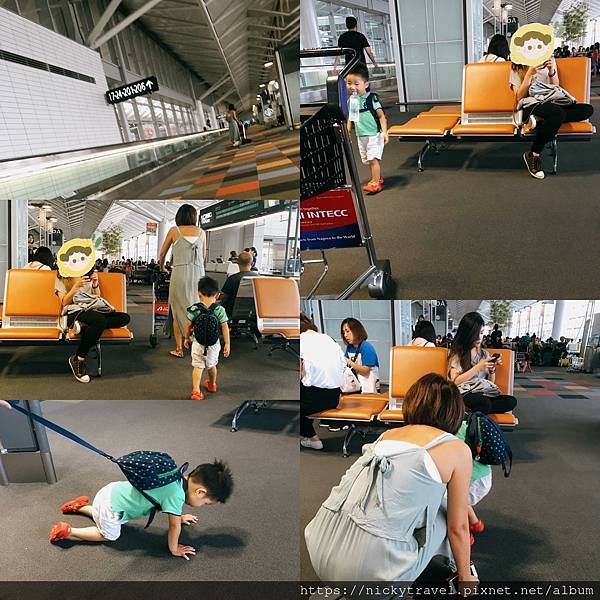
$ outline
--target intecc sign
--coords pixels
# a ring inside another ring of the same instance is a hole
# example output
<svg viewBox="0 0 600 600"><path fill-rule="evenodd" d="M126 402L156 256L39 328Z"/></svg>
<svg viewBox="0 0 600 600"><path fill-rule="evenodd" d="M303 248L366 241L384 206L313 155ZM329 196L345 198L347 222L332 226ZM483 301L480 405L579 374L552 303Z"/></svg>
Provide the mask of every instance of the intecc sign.
<svg viewBox="0 0 600 600"><path fill-rule="evenodd" d="M158 91L159 87L157 79L154 75L141 80L107 91L105 95L108 103L111 104L115 104L126 101L135 97L149 94Z"/></svg>

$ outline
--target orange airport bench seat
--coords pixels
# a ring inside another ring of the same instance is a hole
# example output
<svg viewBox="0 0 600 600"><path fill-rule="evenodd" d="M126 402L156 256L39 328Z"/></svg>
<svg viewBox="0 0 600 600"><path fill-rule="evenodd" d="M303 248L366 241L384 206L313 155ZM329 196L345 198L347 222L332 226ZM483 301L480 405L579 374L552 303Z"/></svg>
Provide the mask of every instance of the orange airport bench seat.
<svg viewBox="0 0 600 600"><path fill-rule="evenodd" d="M299 325L300 301L298 283L293 278L272 277L253 277L249 279L253 286L258 328L263 335L279 335L288 339L299 339L300 334Z"/></svg>
<svg viewBox="0 0 600 600"><path fill-rule="evenodd" d="M59 322L61 311L60 302L54 291L56 271L20 269L11 269L6 274L2 320L2 327L0 327L0 342L51 342L74 341L74 336L70 333L65 337ZM119 311L127 312L125 276L117 273L99 273L99 280L102 296ZM133 337L130 330L125 327L106 330L101 337L102 341L115 340L129 342Z"/></svg>
<svg viewBox="0 0 600 600"><path fill-rule="evenodd" d="M491 63L472 63L464 66L463 79L462 102L460 106L435 106L411 119L405 124L391 126L388 130L390 136L403 140L423 139L426 144L418 155L418 170L423 171L423 160L429 149L442 141L468 140L473 141L487 141L499 139L520 141L534 135L527 125L520 125L515 122L516 95L510 87L509 80L512 63L508 62ZM560 85L574 96L578 102L589 103L591 85L590 72L590 59L586 57L575 57L556 60ZM586 122L564 123L560 129L556 139L576 140L589 140L596 131L592 123ZM557 166L557 144L555 140L552 146L555 173Z"/></svg>

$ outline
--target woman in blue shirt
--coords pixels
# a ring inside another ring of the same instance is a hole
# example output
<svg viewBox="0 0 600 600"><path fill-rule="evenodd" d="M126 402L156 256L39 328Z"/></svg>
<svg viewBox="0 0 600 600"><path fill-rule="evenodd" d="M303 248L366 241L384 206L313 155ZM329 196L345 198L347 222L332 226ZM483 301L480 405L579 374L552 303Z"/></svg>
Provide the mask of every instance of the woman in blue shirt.
<svg viewBox="0 0 600 600"><path fill-rule="evenodd" d="M379 366L378 357L375 349L371 343L367 341L368 335L362 323L356 319L351 317L344 319L341 325L341 336L346 345L346 349L345 354L347 365L353 369L356 374L361 387L361 393L379 393L380 384L379 377Z"/></svg>

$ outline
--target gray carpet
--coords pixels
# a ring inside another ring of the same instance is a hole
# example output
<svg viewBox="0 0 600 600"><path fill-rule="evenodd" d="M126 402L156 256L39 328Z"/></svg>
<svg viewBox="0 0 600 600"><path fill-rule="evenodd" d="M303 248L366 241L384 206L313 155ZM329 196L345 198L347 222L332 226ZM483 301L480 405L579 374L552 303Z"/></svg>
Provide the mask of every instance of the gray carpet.
<svg viewBox="0 0 600 600"><path fill-rule="evenodd" d="M0 555L2 559L2 579L16 581L86 580L190 581L195 580L290 580L298 577L298 518L297 403L281 404L245 418L242 429L236 433L229 433L230 414L237 405L234 401L223 399L215 403L169 402L43 402L44 415L79 434L102 449L117 455L139 449L163 450L169 453L180 463L189 461L191 467L218 457L229 463L235 479L234 493L227 503L187 510L200 518L197 525L183 528L181 542L196 547L197 553L189 562L170 555L167 546L167 517L159 514L149 529L144 530L145 521L136 521L123 526L121 538L115 542L102 544L65 541L55 545L48 543L49 530L55 521L64 520L82 527L92 522L85 517L77 515L62 516L58 509L64 501L83 494L91 496L108 482L123 479L117 466L50 431L49 437L59 481L55 486L43 483L15 484L0 489L2 509L0 513Z"/></svg>
<svg viewBox="0 0 600 600"><path fill-rule="evenodd" d="M382 176L385 180L384 192L366 197L367 211L379 259L390 259L398 298L435 297L482 297L491 298L554 297L587 298L591 293L590 283L600 278L600 261L587 259L600 244L600 216L597 200L600 183L600 133L590 142L559 142L559 174L540 181L530 178L521 156L530 146L526 143L455 143L436 156L432 151L426 156L424 173L417 172L416 161L422 143L390 140L382 159ZM366 252L360 249L329 251L330 270L318 293L324 295L338 294L367 267ZM321 270L318 265L307 265L301 279L301 291L304 296L313 286ZM415 115L389 109L388 121L399 125ZM600 132L600 102L594 102L596 112L592 120ZM362 181L368 180L368 171L356 156ZM302 259L318 258L317 252L303 252ZM367 290L361 289L352 298L368 298ZM544 164L549 168L551 159L546 158Z"/></svg>
<svg viewBox="0 0 600 600"><path fill-rule="evenodd" d="M188 398L191 391L191 364L188 350L184 359L173 358L167 353L175 347L174 342L164 337L160 339L158 347L153 349L149 344L151 329L151 305L144 303L148 298L148 288L132 285L129 310L132 320L129 326L135 337L130 345L105 345L103 351L103 375L87 384L81 384L74 379L67 361L68 357L75 352L75 345L45 346L0 346L0 397L22 399L154 399L167 400ZM245 336L231 340L231 356L226 359L220 356L218 380L219 392L206 400L215 401L225 398L234 400L239 403L247 399L298 399L298 361L292 354L278 350L268 357L269 343L261 343L256 351L253 341Z"/></svg>
<svg viewBox="0 0 600 600"><path fill-rule="evenodd" d="M555 394L533 397L524 392L516 411L521 423L517 430L506 435L514 454L513 472L506 480L500 467L493 469L494 482L491 492L477 507L477 512L486 525L485 533L477 536L472 556L482 581L557 580L597 580L600 557L598 508L600 504L600 450L597 443L600 433L600 397L597 391L586 398L562 398ZM301 487L300 506L301 532L348 467L359 456L361 443L358 435L352 443L352 457L345 459L341 454L342 433L330 433L318 426L317 433L324 439L325 451L302 450L300 463ZM534 376L561 377L599 391L600 379L578 374L567 374L564 369L535 369ZM316 580L301 533L301 579ZM526 379L517 379L515 383L527 383ZM373 441L376 436L368 436L367 441Z"/></svg>

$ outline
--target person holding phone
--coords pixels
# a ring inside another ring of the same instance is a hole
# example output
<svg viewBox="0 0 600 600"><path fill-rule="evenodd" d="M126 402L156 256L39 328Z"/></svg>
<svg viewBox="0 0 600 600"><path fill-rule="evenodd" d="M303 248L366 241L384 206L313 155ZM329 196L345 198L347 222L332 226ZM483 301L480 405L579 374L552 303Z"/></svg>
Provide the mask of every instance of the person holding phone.
<svg viewBox="0 0 600 600"><path fill-rule="evenodd" d="M123 327L129 323L131 317L126 313L116 311L101 295L98 273L95 269L82 277L63 277L58 274L55 284L55 293L60 300L62 308L62 316L66 318L66 325L76 337L80 335L79 344L75 354L67 359L76 380L83 383L88 383L90 378L87 372L85 359L90 349L97 344L104 330Z"/></svg>
<svg viewBox="0 0 600 600"><path fill-rule="evenodd" d="M495 377L496 367L502 364L501 356L497 353L492 356L482 347L484 320L478 312L471 312L464 315L460 322L449 353L449 378L459 387L466 407L473 411L479 411L486 414L509 412L515 408L517 401L513 396L501 394L495 383Z"/></svg>
<svg viewBox="0 0 600 600"><path fill-rule="evenodd" d="M541 154L546 144L554 140L562 124L566 122L575 122L584 121L590 118L594 111L593 106L589 104L574 102L567 104L558 104L552 101L543 102L531 93L531 88L537 83L558 87L560 83L555 59L552 57L541 65L534 67L527 67L523 65L513 63L510 74L509 85L516 95L518 111L522 110L522 123L528 123L530 128L535 130L535 137L530 151L523 155L525 163L531 176L537 179L543 179L545 175L543 170Z"/></svg>

